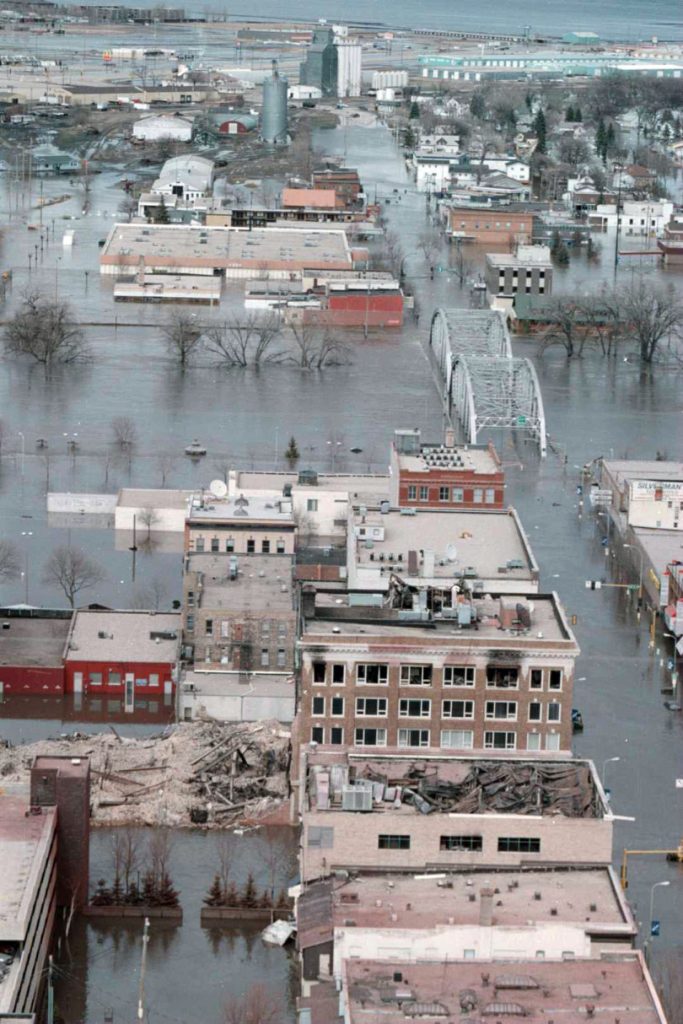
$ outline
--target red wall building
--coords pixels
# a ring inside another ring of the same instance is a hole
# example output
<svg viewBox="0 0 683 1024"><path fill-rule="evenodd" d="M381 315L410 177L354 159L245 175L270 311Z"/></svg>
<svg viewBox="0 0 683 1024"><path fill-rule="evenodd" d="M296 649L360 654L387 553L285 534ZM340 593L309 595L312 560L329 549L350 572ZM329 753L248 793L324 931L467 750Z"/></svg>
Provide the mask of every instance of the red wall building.
<svg viewBox="0 0 683 1024"><path fill-rule="evenodd" d="M403 322L403 295L400 289L368 291L352 291L344 288L343 290L330 290L323 299L324 304L322 309L305 310L303 316L304 322L351 327L400 327Z"/></svg>
<svg viewBox="0 0 683 1024"><path fill-rule="evenodd" d="M72 611L6 608L0 610L0 698L21 695L62 696L64 692L64 657L73 615Z"/></svg>
<svg viewBox="0 0 683 1024"><path fill-rule="evenodd" d="M391 455L391 502L394 507L415 507L429 509L503 509L505 505L505 482L504 471L493 445L455 445L453 432L448 430L444 444L422 443L419 430L400 430L395 432Z"/></svg>

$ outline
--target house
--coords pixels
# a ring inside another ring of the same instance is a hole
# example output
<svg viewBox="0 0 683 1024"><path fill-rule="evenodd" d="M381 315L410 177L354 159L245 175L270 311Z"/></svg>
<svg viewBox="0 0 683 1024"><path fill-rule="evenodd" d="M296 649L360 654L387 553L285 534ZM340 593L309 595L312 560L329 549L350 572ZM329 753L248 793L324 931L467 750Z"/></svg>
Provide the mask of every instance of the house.
<svg viewBox="0 0 683 1024"><path fill-rule="evenodd" d="M631 164L624 167L619 171L615 169L614 174L613 184L616 188L621 181L621 188L631 188L638 191L645 191L657 184L657 173L650 168L636 164Z"/></svg>
<svg viewBox="0 0 683 1024"><path fill-rule="evenodd" d="M33 173L40 174L69 174L78 173L81 169L81 160L77 155L64 152L48 142L32 148L32 165Z"/></svg>
<svg viewBox="0 0 683 1024"><path fill-rule="evenodd" d="M181 613L159 613L147 611L79 610L75 613L68 641L66 655L65 692L74 695L87 694L91 697L100 694L123 699L126 712L133 713L140 703L164 701L172 704L180 648L181 626Z"/></svg>
<svg viewBox="0 0 683 1024"><path fill-rule="evenodd" d="M164 163L159 176L152 185L151 191L161 195L175 196L185 199L195 199L205 196L213 190L214 161L192 154L170 158Z"/></svg>
<svg viewBox="0 0 683 1024"><path fill-rule="evenodd" d="M193 118L177 113L172 115L164 114L152 114L142 118L134 124L132 132L134 140L153 142L164 140L183 142L191 142L193 131Z"/></svg>

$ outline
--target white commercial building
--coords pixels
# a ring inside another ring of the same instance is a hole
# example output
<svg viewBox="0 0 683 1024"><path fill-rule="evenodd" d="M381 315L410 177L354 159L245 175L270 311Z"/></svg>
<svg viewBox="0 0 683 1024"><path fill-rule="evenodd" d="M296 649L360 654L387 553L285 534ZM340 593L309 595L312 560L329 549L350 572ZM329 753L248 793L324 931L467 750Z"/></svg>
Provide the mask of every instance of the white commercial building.
<svg viewBox="0 0 683 1024"><path fill-rule="evenodd" d="M162 168L159 178L153 183L151 191L161 195L176 196L185 199L196 199L211 192L213 183L214 161L191 154L172 158L166 161Z"/></svg>
<svg viewBox="0 0 683 1024"><path fill-rule="evenodd" d="M336 44L338 58L337 67L337 96L342 97L356 97L361 95L362 65L362 46L356 39L338 38Z"/></svg>
<svg viewBox="0 0 683 1024"><path fill-rule="evenodd" d="M628 526L668 530L683 530L683 480L653 480L642 479L629 481Z"/></svg>
<svg viewBox="0 0 683 1024"><path fill-rule="evenodd" d="M193 126L193 118L182 115L152 114L137 121L133 127L133 138L142 141L158 141L166 139L175 141L188 142L192 140Z"/></svg>
<svg viewBox="0 0 683 1024"><path fill-rule="evenodd" d="M638 235L655 236L661 234L664 227L671 219L675 205L669 201L626 201L621 204L619 219L620 232L624 235ZM617 223L616 202L607 204L599 204L594 212L589 213L589 225L603 230L616 228Z"/></svg>

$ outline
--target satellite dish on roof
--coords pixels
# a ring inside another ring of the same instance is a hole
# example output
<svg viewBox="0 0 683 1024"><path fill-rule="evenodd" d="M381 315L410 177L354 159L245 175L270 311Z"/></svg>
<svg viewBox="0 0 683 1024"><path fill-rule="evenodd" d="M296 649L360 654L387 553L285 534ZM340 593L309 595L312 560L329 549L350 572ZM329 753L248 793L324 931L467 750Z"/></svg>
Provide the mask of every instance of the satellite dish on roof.
<svg viewBox="0 0 683 1024"><path fill-rule="evenodd" d="M227 485L220 479L215 479L210 482L209 489L212 495L217 498L222 498L226 496L228 491Z"/></svg>
<svg viewBox="0 0 683 1024"><path fill-rule="evenodd" d="M445 554L447 559L450 563L454 563L457 559L457 549L455 545L451 543L449 543L446 548Z"/></svg>

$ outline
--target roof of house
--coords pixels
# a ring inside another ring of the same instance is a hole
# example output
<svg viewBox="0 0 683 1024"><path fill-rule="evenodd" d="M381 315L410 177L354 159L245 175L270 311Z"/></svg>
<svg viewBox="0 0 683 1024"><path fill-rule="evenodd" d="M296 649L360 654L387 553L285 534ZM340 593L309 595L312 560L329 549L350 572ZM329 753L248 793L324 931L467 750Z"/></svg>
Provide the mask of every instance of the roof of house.
<svg viewBox="0 0 683 1024"><path fill-rule="evenodd" d="M181 629L181 613L159 613L151 611L94 611L82 609L76 612L66 658L67 662L119 662L176 663Z"/></svg>

